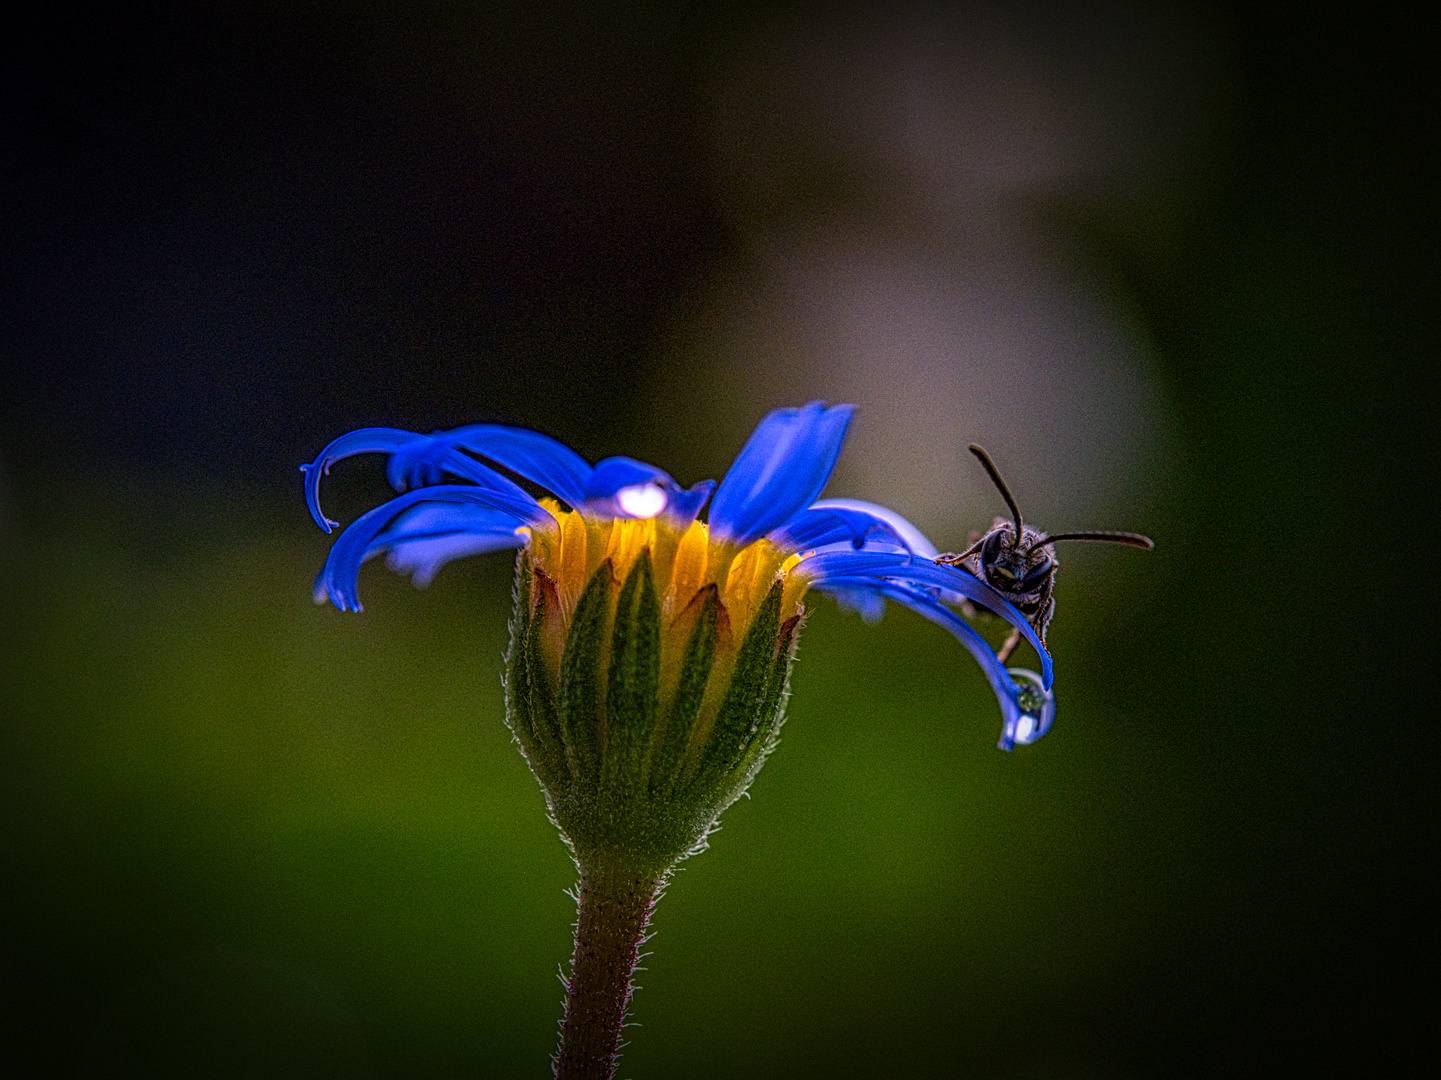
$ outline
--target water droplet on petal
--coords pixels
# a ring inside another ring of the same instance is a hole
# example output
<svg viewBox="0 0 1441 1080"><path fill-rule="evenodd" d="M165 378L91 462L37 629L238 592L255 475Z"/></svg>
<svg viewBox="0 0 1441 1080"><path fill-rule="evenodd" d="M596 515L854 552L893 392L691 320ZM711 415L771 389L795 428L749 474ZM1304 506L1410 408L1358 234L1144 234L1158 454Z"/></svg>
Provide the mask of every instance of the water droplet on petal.
<svg viewBox="0 0 1441 1080"><path fill-rule="evenodd" d="M654 483L648 482L620 488L615 495L616 505L625 516L640 519L652 518L660 514L667 506L668 497L664 489Z"/></svg>
<svg viewBox="0 0 1441 1080"><path fill-rule="evenodd" d="M1053 722L1056 709L1054 693L1044 688L1041 675L1027 669L1009 667L1008 671L1017 689L1016 702L1021 712L1010 735L1013 743L1025 745L1034 742L1046 734Z"/></svg>

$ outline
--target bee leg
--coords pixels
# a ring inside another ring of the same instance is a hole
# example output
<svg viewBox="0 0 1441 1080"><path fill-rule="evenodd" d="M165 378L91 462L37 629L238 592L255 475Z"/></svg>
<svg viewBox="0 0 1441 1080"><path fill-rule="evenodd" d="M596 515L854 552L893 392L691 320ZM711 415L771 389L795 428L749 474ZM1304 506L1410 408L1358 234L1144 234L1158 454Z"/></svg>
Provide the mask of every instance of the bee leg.
<svg viewBox="0 0 1441 1080"><path fill-rule="evenodd" d="M963 563L965 559L979 550L983 539L981 534L972 530L969 536L969 545L964 551L957 553L945 553L937 555L934 561L940 565L954 566L964 568Z"/></svg>
<svg viewBox="0 0 1441 1080"><path fill-rule="evenodd" d="M997 660L1003 665L1007 662L1017 646L1021 638L1021 634L1019 630L1013 628L1002 646L997 652Z"/></svg>
<svg viewBox="0 0 1441 1080"><path fill-rule="evenodd" d="M1045 603L1031 620L1031 623L1043 645L1045 644L1045 636L1055 608L1055 601L1053 596L1047 596Z"/></svg>

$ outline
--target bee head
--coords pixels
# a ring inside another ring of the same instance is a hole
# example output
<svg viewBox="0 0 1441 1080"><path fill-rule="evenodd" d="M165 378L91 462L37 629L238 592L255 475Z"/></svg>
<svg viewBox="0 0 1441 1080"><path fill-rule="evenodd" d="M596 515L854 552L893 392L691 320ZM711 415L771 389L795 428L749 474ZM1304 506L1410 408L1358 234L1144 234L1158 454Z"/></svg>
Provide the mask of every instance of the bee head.
<svg viewBox="0 0 1441 1080"><path fill-rule="evenodd" d="M1054 574L1058 564L1054 554L1040 533L1022 524L1019 536L1011 521L998 520L980 544L979 561L987 582L1004 593L1027 596L1043 590Z"/></svg>
<svg viewBox="0 0 1441 1080"><path fill-rule="evenodd" d="M999 592L1028 617L1042 641L1054 607L1052 593L1058 563L1053 545L1060 541L1084 540L1117 543L1148 549L1155 545L1148 537L1133 533L1088 531L1047 535L1024 524L1018 506L992 460L982 447L973 444L970 449L983 466L1011 511L1011 519L996 517L990 530L963 553L936 556L936 563L961 567ZM999 654L1008 655L1015 638Z"/></svg>

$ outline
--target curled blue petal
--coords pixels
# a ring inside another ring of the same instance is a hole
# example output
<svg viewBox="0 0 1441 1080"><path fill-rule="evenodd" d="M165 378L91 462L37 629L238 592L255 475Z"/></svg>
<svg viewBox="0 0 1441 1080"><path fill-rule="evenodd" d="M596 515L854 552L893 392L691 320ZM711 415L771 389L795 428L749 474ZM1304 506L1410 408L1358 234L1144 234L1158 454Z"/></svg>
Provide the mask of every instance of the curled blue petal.
<svg viewBox="0 0 1441 1080"><path fill-rule="evenodd" d="M1041 659L1044 684L1048 689L1053 681L1053 667L1050 655L1025 616L992 587L959 568L911 558L905 554L875 551L842 551L818 552L802 560L795 570L818 586L832 579L843 579L848 582L872 580L877 586L900 584L921 589L962 596L1000 616L1019 630Z"/></svg>
<svg viewBox="0 0 1441 1080"><path fill-rule="evenodd" d="M441 432L430 436L417 436L393 452L387 464L387 479L396 490L401 492L415 488L440 484L446 473L484 486L515 492L523 490L510 479L460 450Z"/></svg>
<svg viewBox="0 0 1441 1080"><path fill-rule="evenodd" d="M320 509L319 488L321 479L335 462L357 454L377 452L394 454L404 446L426 438L415 433L399 429L375 427L356 430L336 439L326 446L312 463L300 466L304 479L304 488L307 505L317 525L327 534L340 523L327 518Z"/></svg>
<svg viewBox="0 0 1441 1080"><path fill-rule="evenodd" d="M387 539L376 545L377 538L405 512L421 504L453 504L479 506L496 514L489 522L499 523L502 515L510 519L509 527L554 525L554 519L527 495L523 501L505 493L467 485L439 485L417 489L401 495L364 514L346 529L332 547L314 590L317 603L328 599L342 611L359 611L358 576L361 565L367 558L391 546ZM411 541L422 539L421 534L411 534Z"/></svg>
<svg viewBox="0 0 1441 1080"><path fill-rule="evenodd" d="M530 498L523 488L505 476L481 462L456 449L441 445L431 437L422 437L426 443L417 451L415 444L408 444L390 458L387 468L388 478L397 491L437 485L447 473L492 490L502 491L519 498Z"/></svg>
<svg viewBox="0 0 1441 1080"><path fill-rule="evenodd" d="M991 686L1002 712L1003 722L1001 748L1010 750L1015 740L1015 734L1022 724L1022 709L1018 700L1020 691L1007 669L998 659L994 650L968 622L929 593L894 582L879 582L862 578L840 578L817 587L832 591L836 586L859 590L869 588L877 594L903 604L951 632L978 662Z"/></svg>
<svg viewBox="0 0 1441 1080"><path fill-rule="evenodd" d="M419 436L392 454L387 463L387 480L396 491L401 492L414 488L440 484L447 470L459 476L458 470L464 467L464 462L480 463L457 450L438 433L430 436ZM451 465L450 469L446 468L448 460Z"/></svg>
<svg viewBox="0 0 1441 1080"><path fill-rule="evenodd" d="M466 450L542 487L574 508L585 502L593 469L580 456L560 442L538 432L500 425L470 425L426 436L397 450L390 464L391 479L402 478L401 488L417 486L417 482L433 482L439 461L450 462L445 451Z"/></svg>
<svg viewBox="0 0 1441 1080"><path fill-rule="evenodd" d="M745 545L779 527L815 500L828 480L839 455L854 408L847 404L827 408L818 400L798 409L781 409L768 414L756 428L720 484L713 500L709 520L712 536L736 545Z"/></svg>
<svg viewBox="0 0 1441 1080"><path fill-rule="evenodd" d="M938 550L919 528L903 516L887 507L858 499L825 499L813 503L809 509L814 510L834 509L856 511L870 515L887 524L903 541L903 546L918 556L932 560L939 554Z"/></svg>

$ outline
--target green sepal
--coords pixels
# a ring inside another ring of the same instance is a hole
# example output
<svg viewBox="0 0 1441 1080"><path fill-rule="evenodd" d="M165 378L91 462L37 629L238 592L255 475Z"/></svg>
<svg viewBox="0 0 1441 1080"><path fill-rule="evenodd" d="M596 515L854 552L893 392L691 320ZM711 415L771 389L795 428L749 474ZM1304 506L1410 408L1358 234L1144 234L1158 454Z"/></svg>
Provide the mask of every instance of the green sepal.
<svg viewBox="0 0 1441 1080"><path fill-rule="evenodd" d="M652 737L656 726L661 658L661 609L654 583L649 550L644 550L636 561L619 594L612 634L606 703L606 726L602 782L603 798L633 798L643 790Z"/></svg>
<svg viewBox="0 0 1441 1080"><path fill-rule="evenodd" d="M594 783L599 777L601 742L600 719L601 663L609 612L609 593L615 581L610 560L604 560L577 601L564 647L560 675L559 710L560 728L573 772L581 784Z"/></svg>
<svg viewBox="0 0 1441 1080"><path fill-rule="evenodd" d="M713 582L697 593L690 606L699 606L699 611L686 645L676 691L659 738L650 772L649 788L652 795L659 796L675 787L682 771L684 760L701 708L714 663L718 634L720 606L717 587Z"/></svg>
<svg viewBox="0 0 1441 1080"><path fill-rule="evenodd" d="M746 789L777 742L779 731L783 724L790 672L803 616L797 613L781 623L762 696L757 725L749 744L739 763L734 767L726 783L735 793L731 801Z"/></svg>
<svg viewBox="0 0 1441 1080"><path fill-rule="evenodd" d="M559 599L555 584L543 571L535 570L532 614L525 638L525 663L530 685L531 722L537 744L545 754L555 778L549 782L542 778L542 783L557 796L563 794L574 777L566 752L555 688L555 679L549 670L542 645L546 620L559 610Z"/></svg>
<svg viewBox="0 0 1441 1080"><path fill-rule="evenodd" d="M728 687L687 789L707 804L722 792L716 790L744 758L764 722L762 712L776 655L782 587L778 580L770 589L753 619L740 648Z"/></svg>
<svg viewBox="0 0 1441 1080"><path fill-rule="evenodd" d="M555 724L554 698L543 670L535 669L540 660L533 647L546 613L546 589L535 587L533 574L522 554L519 562L515 591L515 606L505 664L506 722L536 776L546 791L558 794L566 788L568 777L564 753Z"/></svg>

